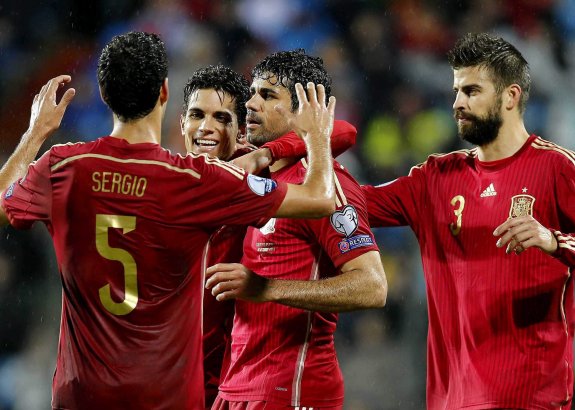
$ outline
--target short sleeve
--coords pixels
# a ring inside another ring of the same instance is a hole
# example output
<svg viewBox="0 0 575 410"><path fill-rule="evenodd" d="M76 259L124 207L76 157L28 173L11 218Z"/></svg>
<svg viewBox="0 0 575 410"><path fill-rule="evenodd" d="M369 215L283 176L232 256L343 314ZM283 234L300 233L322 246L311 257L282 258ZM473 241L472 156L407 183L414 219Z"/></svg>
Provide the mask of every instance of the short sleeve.
<svg viewBox="0 0 575 410"><path fill-rule="evenodd" d="M50 178L50 168L49 163L50 151L48 151L37 161L30 164L26 174L22 179L11 184L2 194L1 203L11 225L18 229L29 229L35 221L42 221L48 224L51 219L52 199L52 188Z"/></svg>
<svg viewBox="0 0 575 410"><path fill-rule="evenodd" d="M334 266L338 268L347 262L367 252L379 250L369 226L365 197L356 181L346 172L336 168L336 201L337 207L335 212L330 217L314 220L308 220L308 225L313 231L322 247L329 256Z"/></svg>
<svg viewBox="0 0 575 410"><path fill-rule="evenodd" d="M268 219L273 216L282 203L287 191L287 184L270 179L248 174L242 169L231 164L212 159L208 159L201 170L203 184L201 190L194 193L195 198L190 198L189 216L197 219L197 215L202 215L201 223L207 226L234 225L252 225L263 219Z"/></svg>
<svg viewBox="0 0 575 410"><path fill-rule="evenodd" d="M416 232L419 224L419 206L424 203L425 184L423 168L419 166L413 168L408 176L404 176L387 183L377 186L363 186L362 189L367 201L367 208L369 215L369 222L372 227L379 227L400 226L411 225Z"/></svg>

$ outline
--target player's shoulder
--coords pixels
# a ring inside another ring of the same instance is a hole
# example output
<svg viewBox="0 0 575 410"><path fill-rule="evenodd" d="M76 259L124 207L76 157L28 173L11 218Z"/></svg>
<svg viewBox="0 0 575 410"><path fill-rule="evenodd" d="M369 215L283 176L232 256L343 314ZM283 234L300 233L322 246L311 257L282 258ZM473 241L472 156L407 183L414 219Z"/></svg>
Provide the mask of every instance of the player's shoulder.
<svg viewBox="0 0 575 410"><path fill-rule="evenodd" d="M90 151L92 146L95 144L95 141L88 142L84 142L80 141L81 142L68 142L59 144L55 144L50 148L51 154L61 156L73 155L77 153L83 152Z"/></svg>
<svg viewBox="0 0 575 410"><path fill-rule="evenodd" d="M88 153L92 151L94 146L96 145L96 141L84 142L81 141L77 142L70 142L58 144L53 145L48 152L49 157L49 161L50 167L60 163L68 162L72 159L79 157Z"/></svg>
<svg viewBox="0 0 575 410"><path fill-rule="evenodd" d="M212 174L216 176L220 176L223 178L230 176L236 179L243 180L246 175L246 171L232 163L224 161L204 153L198 154L189 153L184 157L181 158L193 167L201 171L202 174Z"/></svg>
<svg viewBox="0 0 575 410"><path fill-rule="evenodd" d="M553 142L549 141L537 136L532 141L530 146L532 147L537 154L542 155L549 156L552 158L552 162L559 164L561 166L566 166L575 167L575 152L559 145Z"/></svg>
<svg viewBox="0 0 575 410"><path fill-rule="evenodd" d="M442 171L466 167L472 162L474 161L477 156L477 148L472 149L462 149L453 151L446 153L438 153L430 154L425 161L412 167L410 174L416 170L429 171L433 170Z"/></svg>

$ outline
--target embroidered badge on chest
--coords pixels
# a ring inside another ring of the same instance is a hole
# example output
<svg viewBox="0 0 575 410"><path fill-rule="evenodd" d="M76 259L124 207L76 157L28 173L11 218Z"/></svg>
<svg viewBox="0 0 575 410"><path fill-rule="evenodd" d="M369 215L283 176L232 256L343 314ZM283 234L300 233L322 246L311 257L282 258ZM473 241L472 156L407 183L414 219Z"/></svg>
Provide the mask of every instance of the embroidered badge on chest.
<svg viewBox="0 0 575 410"><path fill-rule="evenodd" d="M520 195L516 195L511 198L511 204L509 214L509 218L515 218L528 215L533 216L533 206L535 201L535 197L525 194Z"/></svg>

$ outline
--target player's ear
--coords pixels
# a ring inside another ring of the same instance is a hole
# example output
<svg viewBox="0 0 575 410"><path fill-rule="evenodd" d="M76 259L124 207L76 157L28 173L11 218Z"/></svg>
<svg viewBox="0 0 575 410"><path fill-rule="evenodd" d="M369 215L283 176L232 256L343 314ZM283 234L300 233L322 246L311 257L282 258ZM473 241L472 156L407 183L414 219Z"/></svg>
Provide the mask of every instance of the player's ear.
<svg viewBox="0 0 575 410"><path fill-rule="evenodd" d="M166 77L163 82L160 89L160 96L159 96L161 104L163 105L168 101L169 97L169 95L168 78Z"/></svg>

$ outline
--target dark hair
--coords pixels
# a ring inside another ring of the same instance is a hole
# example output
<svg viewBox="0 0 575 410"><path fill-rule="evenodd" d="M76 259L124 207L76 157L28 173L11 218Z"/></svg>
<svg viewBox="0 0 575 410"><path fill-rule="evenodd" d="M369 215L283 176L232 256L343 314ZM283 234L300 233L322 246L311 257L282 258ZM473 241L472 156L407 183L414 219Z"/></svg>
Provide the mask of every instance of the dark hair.
<svg viewBox="0 0 575 410"><path fill-rule="evenodd" d="M292 106L292 110L298 109L298 102L297 95L295 91L295 84L300 83L305 87L308 82L312 82L316 84L324 84L327 99L331 94L331 78L324 67L322 58L314 57L306 54L304 48L291 51L281 51L269 55L256 65L252 71L252 78L261 78L268 81L272 77L276 75L278 83L287 88L291 95Z"/></svg>
<svg viewBox="0 0 575 410"><path fill-rule="evenodd" d="M521 88L522 92L518 110L523 114L529 95L531 81L528 63L517 49L511 44L500 37L496 37L486 33L476 34L469 33L457 41L453 49L448 52L448 61L453 69L477 66L484 67L489 71L498 93L502 92L504 88L512 84L518 84Z"/></svg>
<svg viewBox="0 0 575 410"><path fill-rule="evenodd" d="M152 111L158 99L161 86L168 73L168 66L165 45L158 35L144 32L132 32L116 36L104 47L99 59L97 74L103 100L118 117L121 121L125 122L145 117Z"/></svg>
<svg viewBox="0 0 575 410"><path fill-rule="evenodd" d="M239 125L245 125L247 109L245 105L250 96L249 87L249 83L245 77L226 66L221 65L211 66L211 65L194 72L188 80L184 90L184 94L183 109L185 113L188 108L189 100L192 93L198 90L205 89L211 89L228 94L235 102L235 112L237 116Z"/></svg>

